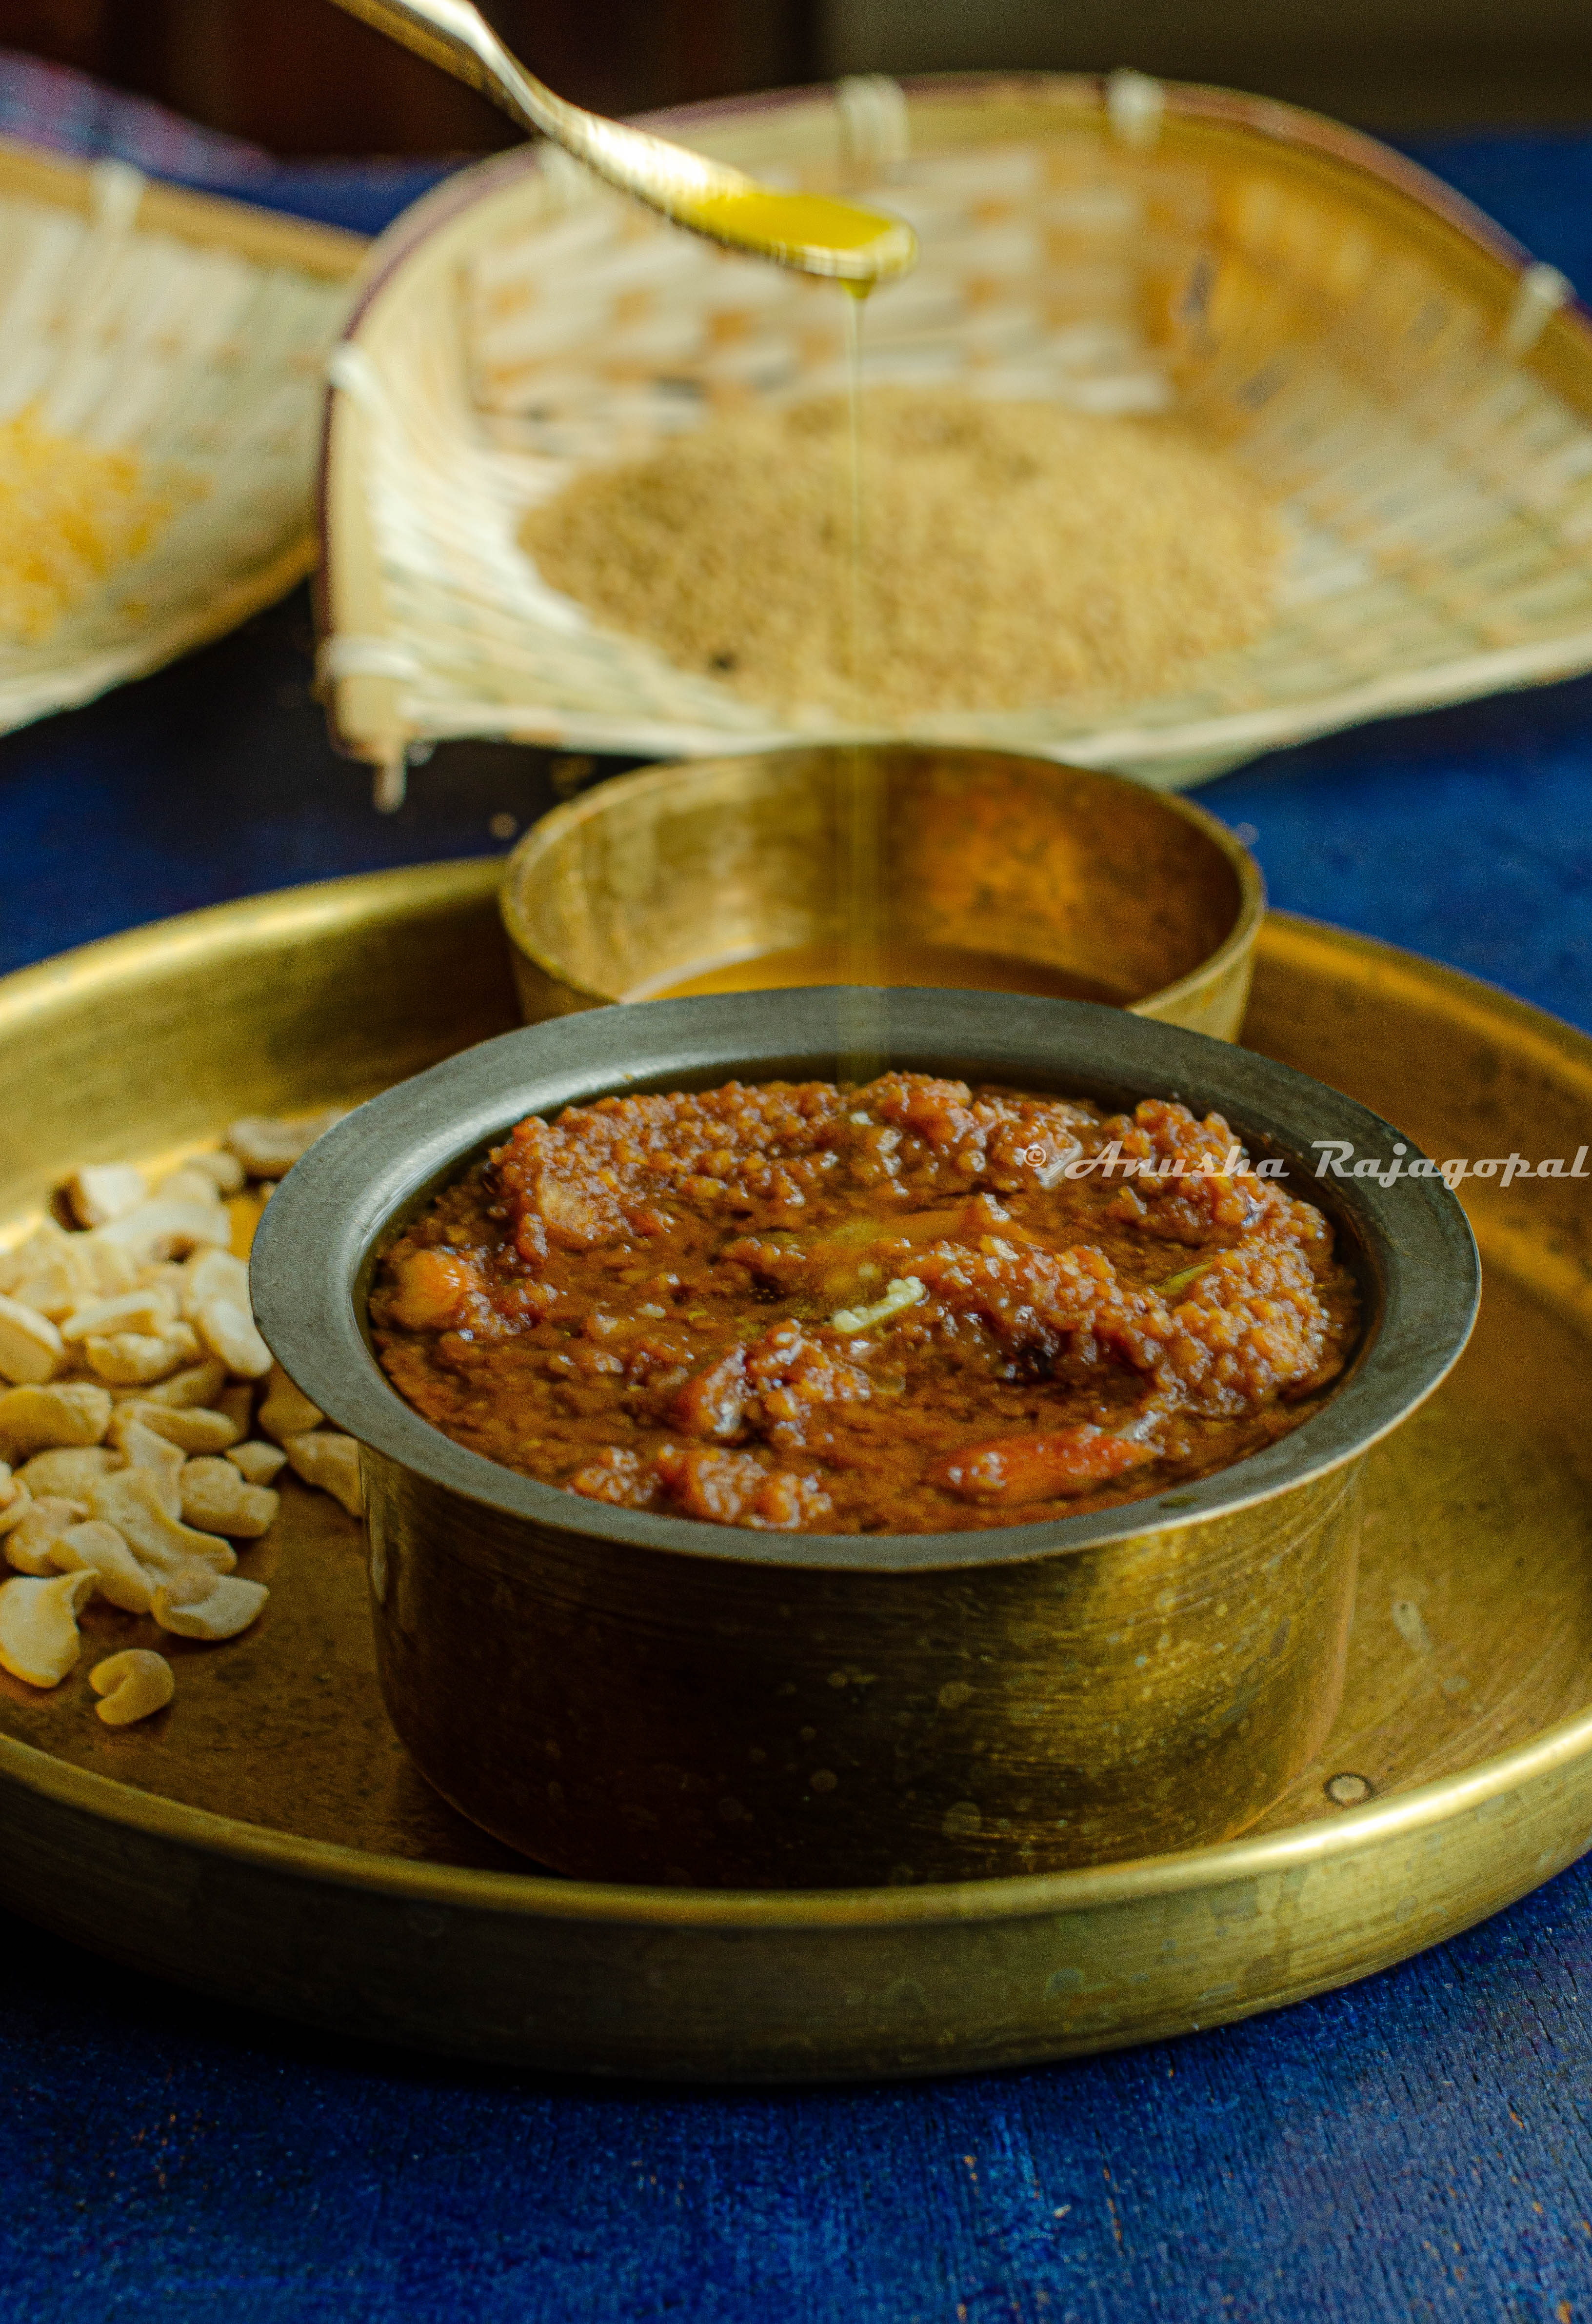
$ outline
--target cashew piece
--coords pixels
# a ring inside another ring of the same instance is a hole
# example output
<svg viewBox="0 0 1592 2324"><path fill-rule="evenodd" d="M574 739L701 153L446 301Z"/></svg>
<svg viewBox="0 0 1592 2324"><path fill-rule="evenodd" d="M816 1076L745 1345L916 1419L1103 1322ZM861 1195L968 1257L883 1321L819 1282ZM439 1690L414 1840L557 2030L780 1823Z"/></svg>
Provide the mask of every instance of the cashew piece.
<svg viewBox="0 0 1592 2324"><path fill-rule="evenodd" d="M251 1176L281 1179L324 1132L343 1117L347 1109L333 1108L313 1115L294 1118L247 1117L235 1121L225 1132L224 1143L238 1157Z"/></svg>
<svg viewBox="0 0 1592 2324"><path fill-rule="evenodd" d="M189 1574L176 1577L155 1590L152 1609L157 1625L176 1635L208 1640L226 1639L238 1634L256 1619L269 1594L267 1586L233 1575L211 1579L207 1589L203 1587L203 1576Z"/></svg>
<svg viewBox="0 0 1592 2324"><path fill-rule="evenodd" d="M184 1265L180 1312L190 1321L197 1321L200 1306L214 1297L226 1300L248 1312L250 1308L247 1263L228 1250L212 1249L193 1254Z"/></svg>
<svg viewBox="0 0 1592 2324"><path fill-rule="evenodd" d="M59 1571L91 1571L96 1574L101 1594L114 1606L134 1614L148 1615L152 1608L152 1582L117 1529L101 1519L88 1519L65 1529L51 1545L51 1564Z"/></svg>
<svg viewBox="0 0 1592 2324"><path fill-rule="evenodd" d="M221 1573L230 1573L235 1565L235 1554L226 1541L184 1526L168 1508L169 1480L148 1469L131 1468L104 1478L90 1495L91 1515L112 1525L124 1536L139 1562L164 1579L198 1562Z"/></svg>
<svg viewBox="0 0 1592 2324"><path fill-rule="evenodd" d="M287 1462L287 1454L279 1447L253 1440L231 1446L225 1456L251 1485L270 1486Z"/></svg>
<svg viewBox="0 0 1592 2324"><path fill-rule="evenodd" d="M30 1576L44 1575L53 1570L51 1552L61 1533L88 1515L88 1505L83 1501L53 1495L34 1498L21 1522L8 1529L4 1540L7 1562L18 1572Z"/></svg>
<svg viewBox="0 0 1592 2324"><path fill-rule="evenodd" d="M109 1299L93 1301L75 1310L60 1325L60 1338L69 1346L94 1336L107 1336L129 1333L161 1335L177 1321L178 1300L170 1286L157 1281Z"/></svg>
<svg viewBox="0 0 1592 2324"><path fill-rule="evenodd" d="M89 1673L89 1685L101 1699L97 1705L97 1716L108 1726L127 1726L169 1705L175 1693L175 1675L165 1657L150 1649L128 1649L102 1661Z"/></svg>
<svg viewBox="0 0 1592 2324"><path fill-rule="evenodd" d="M155 1199L161 1202L196 1203L202 1205L221 1204L222 1191L212 1175L191 1166L183 1166L165 1177L157 1187Z"/></svg>
<svg viewBox="0 0 1592 2324"><path fill-rule="evenodd" d="M343 1434L304 1432L289 1435L283 1441L288 1458L296 1473L310 1485L329 1492L354 1517L363 1516L363 1505L357 1441Z"/></svg>
<svg viewBox="0 0 1592 2324"><path fill-rule="evenodd" d="M0 1378L17 1384L40 1384L49 1381L63 1366L65 1352L61 1335L55 1323L42 1313L7 1294L0 1293Z"/></svg>
<svg viewBox="0 0 1592 2324"><path fill-rule="evenodd" d="M87 1301L135 1287L136 1269L127 1252L101 1245L97 1233L69 1234L51 1220L45 1220L11 1251L0 1254L0 1290L57 1322Z"/></svg>
<svg viewBox="0 0 1592 2324"><path fill-rule="evenodd" d="M225 1247L230 1240L230 1218L223 1204L155 1197L97 1231L95 1240L102 1244L124 1249L139 1263L149 1264L182 1256L207 1244Z"/></svg>
<svg viewBox="0 0 1592 2324"><path fill-rule="evenodd" d="M178 1480L187 1457L180 1447L134 1421L124 1427L120 1440L130 1469L143 1471L155 1477L161 1486L160 1499L172 1518L179 1517L180 1507L180 1490Z"/></svg>
<svg viewBox="0 0 1592 2324"><path fill-rule="evenodd" d="M14 1497L21 1480L14 1476L9 1463L0 1460L0 1509L6 1508Z"/></svg>
<svg viewBox="0 0 1592 2324"><path fill-rule="evenodd" d="M124 1466L124 1455L106 1445L57 1449L34 1454L18 1473L19 1479L35 1496L56 1495L85 1500L91 1487L104 1474Z"/></svg>
<svg viewBox="0 0 1592 2324"><path fill-rule="evenodd" d="M253 1485L225 1459L204 1456L188 1462L179 1479L183 1519L191 1526L235 1538L255 1539L265 1533L279 1513L280 1495Z"/></svg>
<svg viewBox="0 0 1592 2324"><path fill-rule="evenodd" d="M222 1194L235 1194L243 1188L246 1175L241 1163L235 1156L223 1148L206 1151L190 1157L185 1167L188 1170L200 1172L210 1178Z"/></svg>
<svg viewBox="0 0 1592 2324"><path fill-rule="evenodd" d="M93 1572L84 1570L46 1578L16 1578L0 1586L0 1666L26 1683L44 1689L58 1685L75 1666L82 1648L76 1617L95 1592L97 1582Z"/></svg>
<svg viewBox="0 0 1592 2324"><path fill-rule="evenodd" d="M246 1305L240 1306L230 1300L214 1297L202 1301L194 1318L199 1333L209 1351L226 1364L230 1372L252 1379L266 1377L273 1361Z"/></svg>
<svg viewBox="0 0 1592 2324"><path fill-rule="evenodd" d="M0 1539L15 1529L27 1517L32 1507L32 1496L27 1486L18 1477L12 1480L12 1490L8 1499L0 1508Z"/></svg>
<svg viewBox="0 0 1592 2324"><path fill-rule="evenodd" d="M49 1386L23 1386L0 1394L0 1438L10 1453L25 1455L49 1447L92 1445L104 1440L113 1410L112 1397L104 1388L89 1383L71 1382Z"/></svg>
<svg viewBox="0 0 1592 2324"><path fill-rule="evenodd" d="M200 1342L189 1324L177 1321L155 1334L130 1331L90 1337L82 1344L89 1365L103 1379L115 1385L144 1385L158 1381L200 1353Z"/></svg>
<svg viewBox="0 0 1592 2324"><path fill-rule="evenodd" d="M149 1190L143 1172L132 1164L84 1165L67 1180L64 1190L69 1205L80 1228L96 1229L126 1213L146 1199Z"/></svg>
<svg viewBox="0 0 1592 2324"><path fill-rule="evenodd" d="M146 1389L147 1399L160 1405L177 1407L214 1406L223 1388L225 1374L224 1366L208 1357Z"/></svg>
<svg viewBox="0 0 1592 2324"><path fill-rule="evenodd" d="M170 1406L148 1398L133 1398L119 1406L110 1424L109 1436L114 1443L122 1443L124 1431L136 1425L162 1438L186 1454L218 1453L235 1443L242 1431L225 1412L202 1406Z"/></svg>
<svg viewBox="0 0 1592 2324"><path fill-rule="evenodd" d="M317 1428L325 1416L295 1387L279 1363L271 1363L268 1391L258 1411L259 1423L268 1434L285 1445L288 1438Z"/></svg>

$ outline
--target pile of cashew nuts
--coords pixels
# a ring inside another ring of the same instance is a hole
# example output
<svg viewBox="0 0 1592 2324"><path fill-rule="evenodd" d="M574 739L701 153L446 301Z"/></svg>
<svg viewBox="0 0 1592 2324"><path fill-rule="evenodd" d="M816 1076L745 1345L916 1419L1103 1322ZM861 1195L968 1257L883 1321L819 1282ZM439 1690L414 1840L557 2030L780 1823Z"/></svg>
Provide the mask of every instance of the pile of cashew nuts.
<svg viewBox="0 0 1592 2324"><path fill-rule="evenodd" d="M334 1113L292 1120L254 1117L234 1123L218 1148L194 1157L153 1185L133 1164L87 1164L65 1183L53 1214L0 1253L0 1549L14 1574L0 1587L0 1667L32 1688L56 1688L77 1665L83 1649L78 1617L92 1597L184 1639L213 1641L235 1637L255 1621L270 1591L237 1572L234 1543L263 1536L279 1513L273 1480L285 1465L357 1517L362 1508L357 1443L322 1426L322 1416L274 1363L252 1319L245 1261L234 1254L235 1209L247 1215L336 1118ZM134 1646L104 1659L88 1674L100 1720L126 1726L165 1708L176 1692L173 1667L160 1652Z"/></svg>

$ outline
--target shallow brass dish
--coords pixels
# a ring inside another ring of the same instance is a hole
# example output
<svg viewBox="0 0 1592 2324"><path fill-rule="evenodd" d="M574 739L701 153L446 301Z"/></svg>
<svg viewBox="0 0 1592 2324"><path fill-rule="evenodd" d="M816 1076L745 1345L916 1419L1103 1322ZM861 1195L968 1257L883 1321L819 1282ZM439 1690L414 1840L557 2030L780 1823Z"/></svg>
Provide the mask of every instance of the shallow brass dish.
<svg viewBox="0 0 1592 2324"><path fill-rule="evenodd" d="M1137 1015L1232 1040L1241 1023L1265 899L1258 865L1227 827L1200 807L1116 776L993 751L899 744L860 753L879 790L879 945L949 945L1035 965L1035 991L1048 991L1047 974L1079 979L1081 998L1118 1000ZM540 820L512 852L502 898L523 1012L529 1022L615 1000L646 998L711 967L834 941L855 754L844 748L815 746L654 769L607 782ZM836 981L916 982L913 973Z"/></svg>
<svg viewBox="0 0 1592 2324"><path fill-rule="evenodd" d="M443 1806L397 1745L377 1694L357 1530L330 1502L290 1485L275 1536L244 1562L276 1582L266 1623L230 1650L184 1656L177 1703L156 1728L113 1735L92 1719L81 1673L47 1699L0 1679L0 1892L10 1907L116 1960L310 2024L470 2058L606 2073L774 2081L937 2072L1075 2054L1218 2024L1349 1981L1443 1939L1552 1876L1592 1844L1592 1481L1583 1388L1592 1321L1592 1215L1584 1182L1493 1180L1469 1204L1487 1275L1477 1333L1449 1381L1370 1462L1359 1596L1344 1706L1322 1754L1254 1833L1224 1846L1079 1872L932 1888L774 1895L628 1888L539 1877ZM86 1157L167 1156L210 1137L233 1113L358 1097L515 1022L515 1001L496 932L497 863L387 873L226 906L90 947L0 984L0 1219L35 1211L63 1168ZM1439 1155L1575 1155L1592 1120L1592 1040L1470 981L1378 945L1276 917L1261 934L1249 1041L1352 1093Z"/></svg>

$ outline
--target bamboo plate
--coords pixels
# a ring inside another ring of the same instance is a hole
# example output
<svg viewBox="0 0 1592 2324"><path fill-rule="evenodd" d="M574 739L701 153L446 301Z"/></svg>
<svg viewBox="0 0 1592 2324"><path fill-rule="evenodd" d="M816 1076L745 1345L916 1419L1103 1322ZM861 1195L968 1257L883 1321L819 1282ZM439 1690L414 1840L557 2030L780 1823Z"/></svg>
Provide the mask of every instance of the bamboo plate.
<svg viewBox="0 0 1592 2324"><path fill-rule="evenodd" d="M74 163L0 138L0 341L6 352L0 418L35 404L44 425L95 446L136 451L159 473L171 466L193 487L146 550L100 576L42 640L0 639L0 733L83 702L220 635L286 593L317 562L311 504L324 365L351 300L350 281L367 247L362 236L152 181L121 160Z"/></svg>
<svg viewBox="0 0 1592 2324"><path fill-rule="evenodd" d="M1488 1271L1481 1326L1454 1379L1373 1461L1369 1522L1348 1699L1326 1755L1254 1834L1218 1848L1089 1871L949 1887L794 1895L602 1887L537 1875L453 1815L410 1769L386 1726L372 1674L358 1530L332 1503L289 1483L278 1527L243 1563L274 1584L266 1619L233 1646L182 1655L175 1709L149 1729L111 1733L89 1715L87 1669L45 1697L0 1677L0 1892L14 1909L116 1960L317 2025L480 2060L615 2074L768 2081L913 2074L1057 2058L1225 2022L1349 1981L1441 1940L1530 1890L1592 1845L1592 1464L1581 1387L1592 1321L1592 1180L1493 1181L1470 1206ZM20 1221L73 1163L128 1154L163 1158L211 1138L231 1115L355 1098L515 1021L493 898L501 866L473 862L340 881L216 908L92 946L0 985L0 1216ZM1592 1040L1469 980L1369 942L1280 917L1263 931L1249 1038L1387 1113L1439 1156L1575 1156L1592 1136ZM128 1639L124 1619L90 1609L85 1625Z"/></svg>
<svg viewBox="0 0 1592 2324"><path fill-rule="evenodd" d="M768 181L847 193L911 218L923 245L917 271L870 300L862 346L865 380L1054 401L1099 414L1176 414L1229 450L1277 499L1293 542L1274 624L1247 646L1202 661L1160 693L919 712L911 738L1000 748L1181 785L1304 735L1587 669L1592 652L1592 321L1564 281L1427 173L1359 133L1273 100L1139 77L979 74L895 82L876 77L686 108L648 125ZM382 768L384 798L400 796L408 752L459 733L675 759L836 737L834 718L811 703L790 721L603 625L546 583L517 539L523 514L582 470L648 449L723 407L833 390L843 382L842 294L669 229L544 147L520 148L458 174L394 223L373 248L331 375L322 494L321 674L341 741Z"/></svg>

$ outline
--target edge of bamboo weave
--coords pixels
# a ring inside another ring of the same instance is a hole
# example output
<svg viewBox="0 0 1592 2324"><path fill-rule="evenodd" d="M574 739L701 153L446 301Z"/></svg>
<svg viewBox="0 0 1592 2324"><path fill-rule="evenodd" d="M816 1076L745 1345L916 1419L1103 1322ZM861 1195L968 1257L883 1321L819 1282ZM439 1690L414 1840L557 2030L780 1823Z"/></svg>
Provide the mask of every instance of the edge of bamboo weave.
<svg viewBox="0 0 1592 2324"><path fill-rule="evenodd" d="M286 593L317 560L313 493L324 359L343 327L348 287L369 245L363 237L155 181L121 161L76 162L0 138L0 315L9 355L5 412L35 402L48 426L97 445L127 447L198 483L143 555L106 573L42 640L0 644L0 732L84 703L220 635Z"/></svg>
<svg viewBox="0 0 1592 2324"><path fill-rule="evenodd" d="M391 422L347 393L332 392L322 444L322 635L354 635L390 666L332 678L327 689L337 738L356 754L400 763L409 743L486 733L566 747L678 755L779 745L790 733L732 697L648 715L635 682L581 705L511 683L501 641L512 632L511 607L492 602L492 567L453 541L430 574L414 547L427 523ZM1592 569L1585 554L1536 541L1535 551L1578 602L1573 621L1492 621L1496 576L1465 579L1462 558L1409 585L1409 615L1450 621L1451 650L1378 651L1372 623L1331 683L1311 688L1285 668L1270 693L1254 678L1181 720L1152 703L1115 705L1090 724L1035 718L1020 732L988 715L940 723L943 738L991 742L1125 770L1167 785L1196 780L1251 753L1362 719L1560 678L1592 666ZM1514 302L1529 255L1457 193L1359 133L1288 106L1223 91L1166 84L1166 134L1156 156L1185 163L1192 149L1230 192L1270 173L1297 207L1365 233L1444 289L1475 341L1473 367L1528 383L1542 414L1582 432L1592 461L1592 324L1573 300L1549 318L1529 355L1505 366L1488 352ZM403 327L423 312L456 368L471 360L460 318L471 265L549 211L567 222L581 199L546 183L536 152L522 150L470 170L428 196L373 245L347 333L400 418L419 409L397 362ZM1103 130L1104 83L1088 77L984 75L906 81L914 161L1092 129L1109 162L1125 161ZM833 91L784 91L648 116L647 125L750 168L814 169L836 153L842 129ZM1256 309L1311 297L1308 269L1290 283L1264 253L1250 287ZM480 412L465 397L449 410L449 454L460 471L479 455ZM1552 512L1517 507L1507 475L1495 485L1498 526L1551 529ZM456 620L465 645L455 673L440 673L438 641ZM428 622L394 604L394 589L437 598ZM391 551L395 510L408 525L410 567ZM380 488L371 479L378 455L386 458Z"/></svg>

